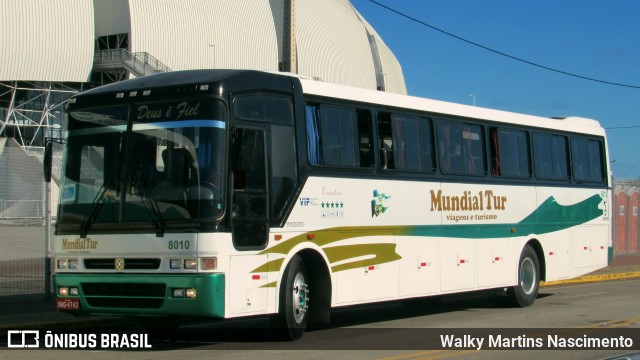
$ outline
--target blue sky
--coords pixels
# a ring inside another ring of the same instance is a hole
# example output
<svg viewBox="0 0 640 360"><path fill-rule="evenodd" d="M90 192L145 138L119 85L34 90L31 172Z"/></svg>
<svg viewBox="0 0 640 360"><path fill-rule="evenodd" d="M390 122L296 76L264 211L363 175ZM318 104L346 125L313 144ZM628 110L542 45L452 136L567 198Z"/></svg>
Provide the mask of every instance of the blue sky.
<svg viewBox="0 0 640 360"><path fill-rule="evenodd" d="M630 85L637 88L614 86L563 75L512 60L460 41L395 14L367 0L350 0L354 6L375 29L400 61L409 95L472 105L474 98L478 106L542 116L579 116L599 120L607 130L613 174L618 179L640 178L640 1L634 0L551 0L529 1L501 0L375 0L398 11L458 36L504 53L555 69L605 81Z"/></svg>

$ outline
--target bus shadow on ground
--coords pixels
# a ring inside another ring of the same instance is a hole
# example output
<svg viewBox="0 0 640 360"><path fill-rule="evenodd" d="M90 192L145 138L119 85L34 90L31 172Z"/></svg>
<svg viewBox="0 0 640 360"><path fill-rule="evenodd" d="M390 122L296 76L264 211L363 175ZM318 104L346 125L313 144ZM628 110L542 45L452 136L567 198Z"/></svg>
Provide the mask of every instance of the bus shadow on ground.
<svg viewBox="0 0 640 360"><path fill-rule="evenodd" d="M471 311L478 309L503 309L507 307L500 299L493 296L491 292L481 291L469 293L352 306L331 310L331 323L309 326L303 338L295 342L287 341L280 335L281 330L274 328L274 318L265 317L195 322L182 326L178 332L170 338L153 340L154 349L158 350L199 349L218 350L281 349L290 349L323 348L322 343L336 341L344 331L365 333L369 331L380 332L395 330L382 328L368 328L367 324L407 319L452 312ZM538 299L554 295L549 293L539 293ZM424 325L428 327L437 327L437 324L428 324L428 317Z"/></svg>

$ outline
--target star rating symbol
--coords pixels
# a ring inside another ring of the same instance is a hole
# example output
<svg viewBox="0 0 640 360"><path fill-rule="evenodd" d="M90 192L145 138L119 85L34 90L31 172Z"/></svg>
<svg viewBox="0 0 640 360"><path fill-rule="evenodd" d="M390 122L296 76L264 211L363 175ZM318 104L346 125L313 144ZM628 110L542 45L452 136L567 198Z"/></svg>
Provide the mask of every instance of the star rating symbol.
<svg viewBox="0 0 640 360"><path fill-rule="evenodd" d="M325 208L327 209L332 208L330 209L340 208L344 208L344 203L342 202L335 202L331 201L333 202L322 202L321 204L321 208Z"/></svg>

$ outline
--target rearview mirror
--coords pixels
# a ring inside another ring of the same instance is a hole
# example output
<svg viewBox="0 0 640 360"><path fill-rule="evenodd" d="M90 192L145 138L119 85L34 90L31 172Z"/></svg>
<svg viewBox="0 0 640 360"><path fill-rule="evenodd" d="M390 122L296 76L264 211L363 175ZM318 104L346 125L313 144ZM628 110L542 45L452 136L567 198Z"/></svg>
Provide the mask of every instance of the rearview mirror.
<svg viewBox="0 0 640 360"><path fill-rule="evenodd" d="M48 140L45 145L44 157L43 161L44 181L48 183L52 182L51 181L52 171L52 159L53 147L53 143L52 141Z"/></svg>

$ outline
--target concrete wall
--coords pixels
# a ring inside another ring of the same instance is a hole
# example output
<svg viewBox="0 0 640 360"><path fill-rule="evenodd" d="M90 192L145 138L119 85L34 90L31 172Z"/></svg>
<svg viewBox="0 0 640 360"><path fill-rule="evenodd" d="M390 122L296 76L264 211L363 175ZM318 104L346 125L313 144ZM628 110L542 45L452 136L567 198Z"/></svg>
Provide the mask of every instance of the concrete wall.
<svg viewBox="0 0 640 360"><path fill-rule="evenodd" d="M54 81L87 82L93 65L94 25L93 0L0 0L0 81Z"/></svg>
<svg viewBox="0 0 640 360"><path fill-rule="evenodd" d="M614 207L615 211L614 251L615 255L630 255L639 253L640 233L638 230L640 225L639 216L640 189L633 187L617 187L615 193L615 202Z"/></svg>

